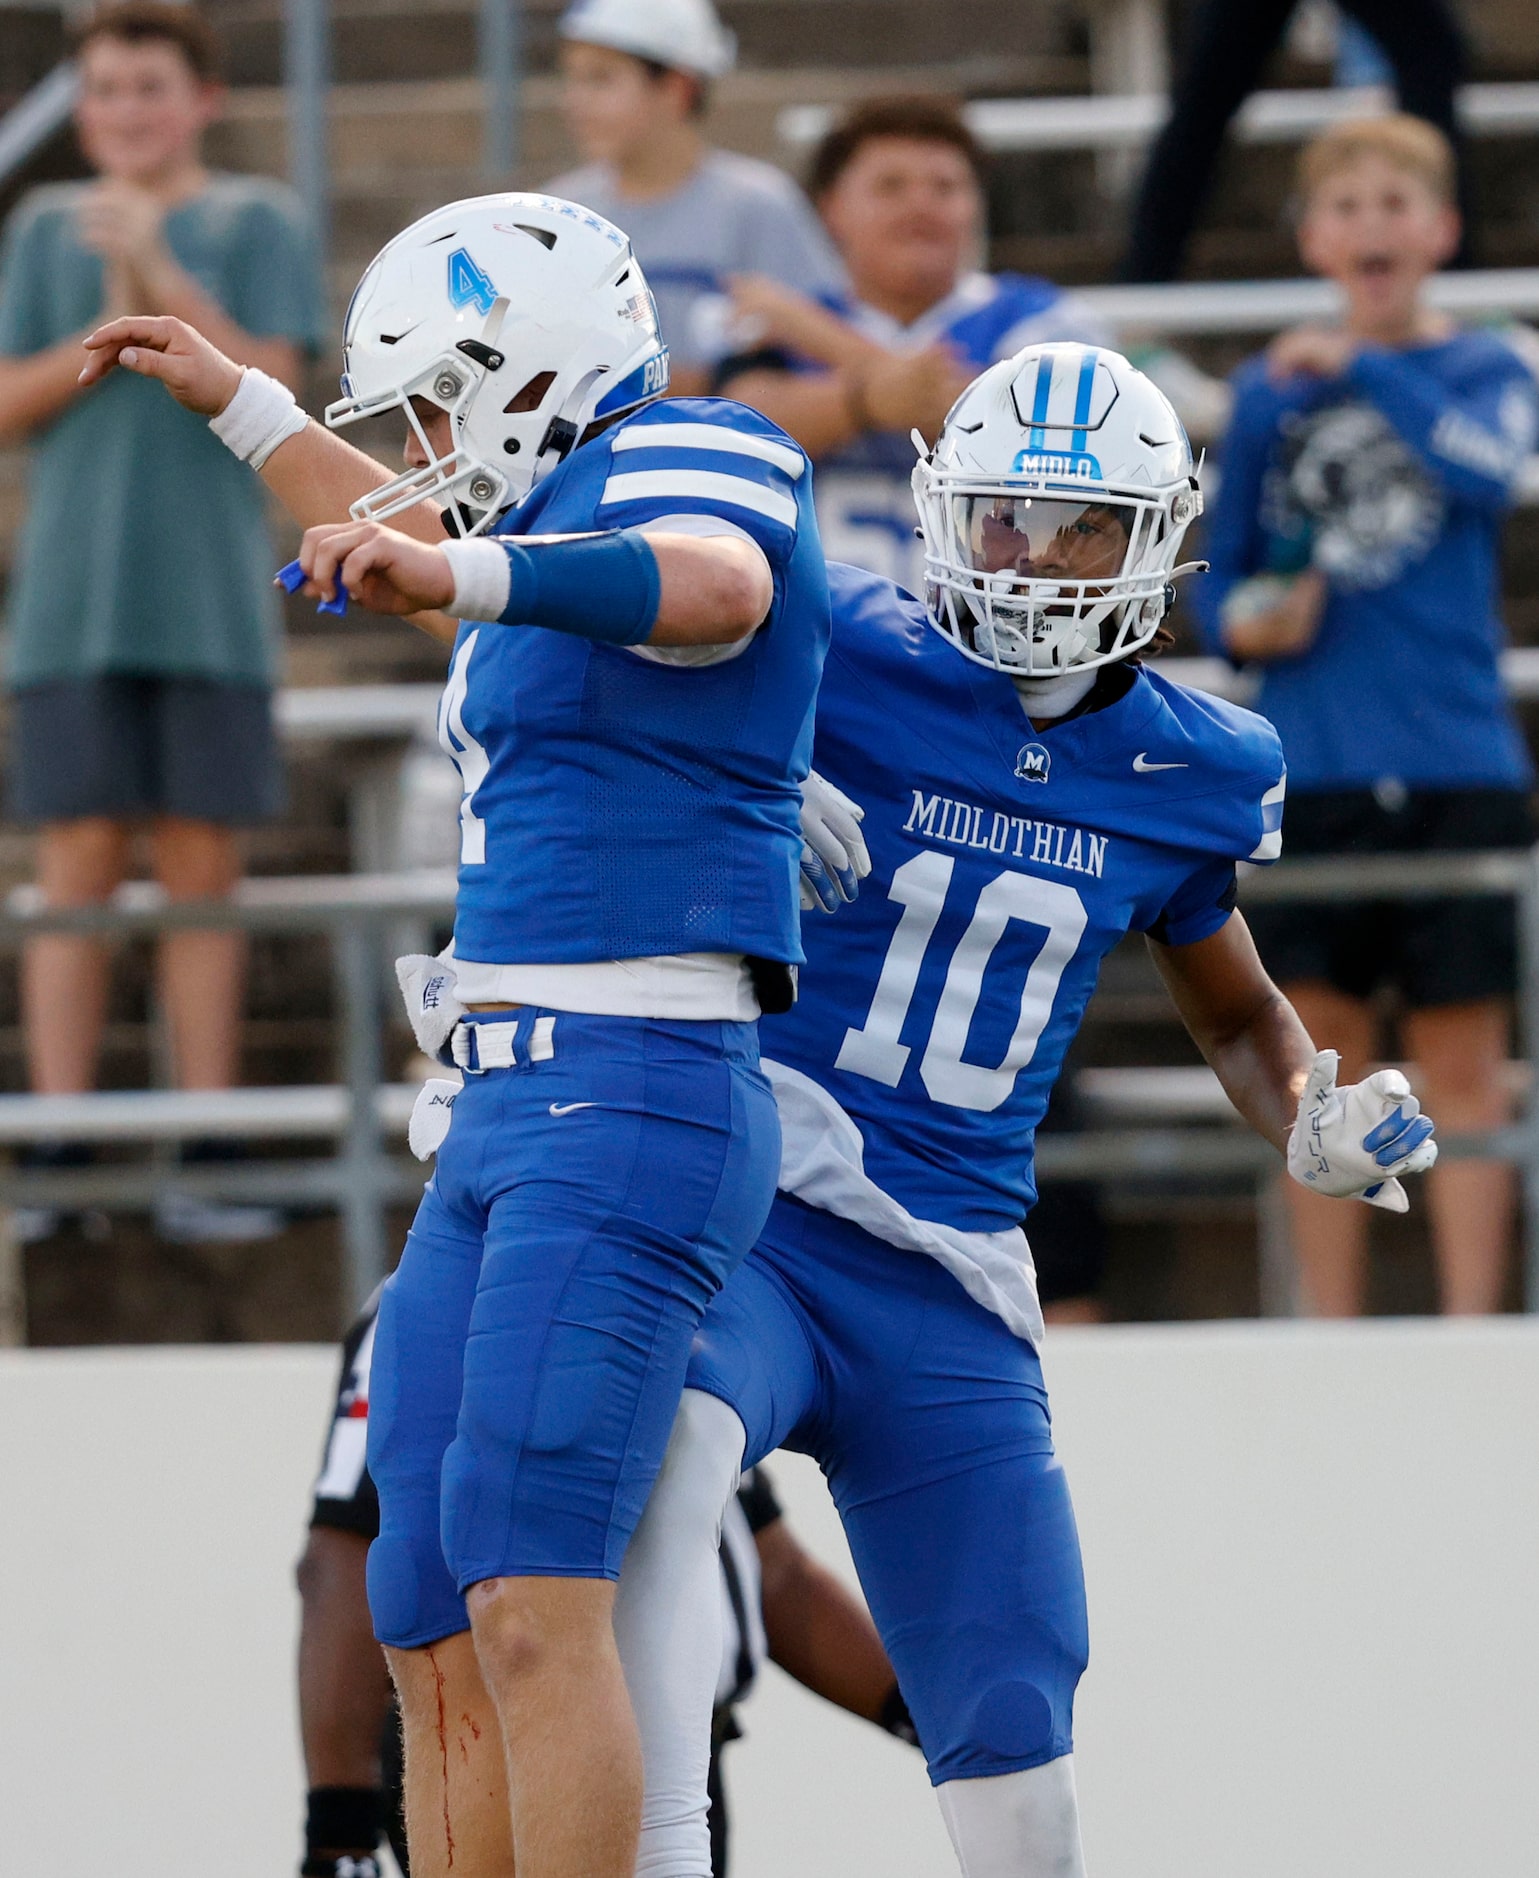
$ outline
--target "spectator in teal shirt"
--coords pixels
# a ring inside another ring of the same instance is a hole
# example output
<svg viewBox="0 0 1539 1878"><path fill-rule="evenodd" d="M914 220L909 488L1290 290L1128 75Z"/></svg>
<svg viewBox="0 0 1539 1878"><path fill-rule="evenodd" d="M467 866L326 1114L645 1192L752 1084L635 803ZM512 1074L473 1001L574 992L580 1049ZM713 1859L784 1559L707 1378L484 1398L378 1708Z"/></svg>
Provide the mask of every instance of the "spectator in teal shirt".
<svg viewBox="0 0 1539 1878"><path fill-rule="evenodd" d="M31 443L28 514L8 603L12 814L40 824L37 874L49 905L81 905L106 899L127 873L136 829L147 831L154 874L174 900L227 895L242 871L237 829L273 814L281 792L271 708L279 649L279 619L261 488L199 420L129 373L83 393L81 336L107 316L128 311L174 314L200 329L229 355L299 388L304 356L321 345L325 324L319 268L295 197L269 181L211 173L200 161L201 136L220 108L215 43L190 10L136 0L95 14L79 32L78 135L96 181L38 188L17 206L0 247L0 432ZM32 1087L43 1094L82 1091L94 1084L108 989L109 952L96 940L55 934L30 941L23 962L23 1009ZM178 931L163 940L158 970L179 1086L226 1088L237 1080L246 953L235 933ZM178 1237L256 1236L276 1223L256 1209L198 1208L179 1195L161 1225Z"/></svg>

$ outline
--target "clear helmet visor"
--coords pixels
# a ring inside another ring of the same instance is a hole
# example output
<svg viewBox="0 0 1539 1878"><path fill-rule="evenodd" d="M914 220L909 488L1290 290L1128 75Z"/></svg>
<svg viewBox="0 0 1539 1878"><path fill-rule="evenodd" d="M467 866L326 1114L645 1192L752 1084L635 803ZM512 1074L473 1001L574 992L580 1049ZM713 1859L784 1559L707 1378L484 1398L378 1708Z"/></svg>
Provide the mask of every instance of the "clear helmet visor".
<svg viewBox="0 0 1539 1878"><path fill-rule="evenodd" d="M1125 574L1138 515L1132 506L997 492L954 497L951 505L954 563L985 577L1069 584L1077 598L1086 592L1081 583L1115 580Z"/></svg>

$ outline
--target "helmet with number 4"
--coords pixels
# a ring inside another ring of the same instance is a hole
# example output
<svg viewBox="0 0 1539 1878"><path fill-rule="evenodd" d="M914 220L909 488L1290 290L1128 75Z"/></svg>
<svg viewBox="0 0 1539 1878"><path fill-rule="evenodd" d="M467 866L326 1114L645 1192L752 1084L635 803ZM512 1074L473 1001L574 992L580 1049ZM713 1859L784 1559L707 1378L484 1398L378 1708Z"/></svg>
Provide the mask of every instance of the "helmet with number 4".
<svg viewBox="0 0 1539 1878"><path fill-rule="evenodd" d="M370 264L354 293L345 322L342 399L328 407L325 421L334 428L394 410L402 411L428 461L376 489L352 507L358 518L383 519L427 497L445 502L465 533L475 533L519 501L572 450L590 424L624 414L668 389L668 356L658 332L655 302L626 236L606 220L568 201L536 194L506 193L456 202L425 216L393 239ZM440 407L450 418L452 447L442 455L433 446L412 400Z"/></svg>
<svg viewBox="0 0 1539 1878"><path fill-rule="evenodd" d="M927 597L936 627L970 659L1016 676L1046 678L1123 659L1153 639L1170 602L1170 582L1203 564L1176 565L1182 538L1203 507L1187 436L1169 401L1147 377L1109 349L1070 344L1033 346L981 373L952 407L933 451L922 451L912 479L925 551Z"/></svg>

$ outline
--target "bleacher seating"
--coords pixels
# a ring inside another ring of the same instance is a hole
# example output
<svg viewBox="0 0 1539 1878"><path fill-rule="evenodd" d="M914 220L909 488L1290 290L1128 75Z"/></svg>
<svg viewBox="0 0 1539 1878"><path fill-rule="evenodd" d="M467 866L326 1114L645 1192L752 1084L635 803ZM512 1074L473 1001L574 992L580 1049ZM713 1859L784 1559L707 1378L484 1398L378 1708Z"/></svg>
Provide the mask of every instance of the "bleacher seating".
<svg viewBox="0 0 1539 1878"><path fill-rule="evenodd" d="M1224 370L1278 322L1319 311L1321 289L1297 282L1285 218L1288 148L1312 112L1352 107L1339 93L1317 96L1326 74L1293 62L1275 75L1285 88L1249 105L1194 260L1202 280L1162 290L1104 288L1119 232L1097 148L1143 140L1159 111L1096 56L1091 19L1110 17L1102 0L1049 9L1025 0L730 0L723 7L743 46L744 67L717 88L709 128L727 144L794 164L805 147L781 136L788 110L830 108L875 91L922 88L966 94L1002 159L993 204L995 262L1091 285L1104 310L1128 327L1175 334L1211 369ZM472 75L476 0L337 0L332 152L336 190L331 279L337 309L363 261L404 219L437 201L480 189L480 95ZM358 831L406 741L431 727L441 651L402 626L360 621L331 624L295 607L281 720L289 742L294 805L284 825L257 838L256 863L266 873L333 875L358 851ZM1539 72L1539 12L1526 0L1468 0L1478 60L1470 107L1487 271L1440 282L1449 306L1539 316L1539 165L1532 160ZM298 1130L325 1140L345 1125L348 1099L333 1079L334 1002L325 950L306 940L269 937L256 946L251 1066L262 1085L205 1108L208 1121L260 1139ZM1183 1126L1212 1118L1212 1092L1137 945L1110 959L1076 1061L1092 1124L1139 1118ZM286 157L279 0L207 0L231 47L231 107L214 149L217 161L282 174ZM550 73L553 22L563 0L526 0L532 75L524 91L521 182L539 181L567 160ZM1520 701L1539 700L1539 515L1515 523L1509 560L1510 681ZM1217 1227L1195 1205L1169 1229L1210 1261L1209 1297L1248 1298L1244 1269L1253 1231L1247 1203ZM109 1081L145 1090L154 1059L145 970L134 954L110 1034ZM66 1124L89 1135L112 1120L170 1141L190 1117L178 1096L121 1088L90 1099ZM47 72L58 22L0 9L0 90L19 89ZM19 1040L8 972L0 980L0 1082L19 1088ZM22 495L19 457L0 457L0 544L10 539ZM0 835L0 891L26 877L26 842ZM1232 690L1235 675L1212 661L1186 674ZM388 1084L381 1097L397 1130L402 1092ZM398 1075L407 1047L399 1029L387 1074ZM0 1144L16 1124L0 1097Z"/></svg>

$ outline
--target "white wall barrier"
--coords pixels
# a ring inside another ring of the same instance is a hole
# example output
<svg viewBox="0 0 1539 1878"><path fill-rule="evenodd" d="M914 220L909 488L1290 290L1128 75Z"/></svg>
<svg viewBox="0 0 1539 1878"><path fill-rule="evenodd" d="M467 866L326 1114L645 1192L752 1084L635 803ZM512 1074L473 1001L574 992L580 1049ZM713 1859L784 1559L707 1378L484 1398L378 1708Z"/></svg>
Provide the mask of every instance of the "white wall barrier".
<svg viewBox="0 0 1539 1878"><path fill-rule="evenodd" d="M1539 1730L1539 1466L1539 1323L1253 1324L1056 1332L1048 1360L1060 1444L1072 1474L1089 1568L1096 1657L1082 1694L1079 1760L1091 1878L1530 1878L1539 1857L1539 1796L1531 1762ZM295 1607L290 1578L332 1376L329 1350L20 1352L0 1357L0 1870L21 1873L111 1871L115 1878L269 1878L295 1869L299 1803L291 1670ZM916 1755L817 1704L773 1673L746 1713L750 1738L730 1751L738 1878L945 1878L954 1868ZM781 1456L776 1481L804 1538L847 1567L831 1507L809 1463Z"/></svg>

